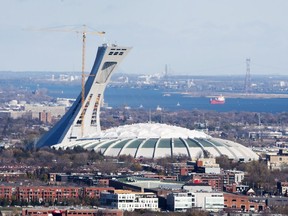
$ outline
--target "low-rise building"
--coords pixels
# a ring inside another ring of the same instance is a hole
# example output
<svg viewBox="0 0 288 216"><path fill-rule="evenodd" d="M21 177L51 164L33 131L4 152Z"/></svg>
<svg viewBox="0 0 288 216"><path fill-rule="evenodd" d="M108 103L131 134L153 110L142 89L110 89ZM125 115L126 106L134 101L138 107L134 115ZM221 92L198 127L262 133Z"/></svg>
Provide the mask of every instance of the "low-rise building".
<svg viewBox="0 0 288 216"><path fill-rule="evenodd" d="M220 168L219 164L216 163L216 159L214 158L201 158L196 161L196 172L199 173L207 173L216 174L220 174Z"/></svg>
<svg viewBox="0 0 288 216"><path fill-rule="evenodd" d="M280 194L286 196L288 196L288 182L277 182L277 189Z"/></svg>
<svg viewBox="0 0 288 216"><path fill-rule="evenodd" d="M205 183L187 183L183 185L182 188L182 189L190 192L203 191L211 192L212 191L212 187L209 185Z"/></svg>
<svg viewBox="0 0 288 216"><path fill-rule="evenodd" d="M226 184L234 184L232 183L240 184L243 180L245 176L245 173L243 171L235 170L225 170L224 173L225 173L224 177L226 181Z"/></svg>
<svg viewBox="0 0 288 216"><path fill-rule="evenodd" d="M208 211L217 212L222 211L224 207L224 200L223 193L217 192L200 191L194 192L190 192L185 191L181 192L173 192L167 195L167 206L168 210L175 211L187 211L187 210L192 208L196 208Z"/></svg>
<svg viewBox="0 0 288 216"><path fill-rule="evenodd" d="M55 118L59 118L59 117L64 115L66 111L66 107L64 106L50 106L35 104L25 104L25 111L27 112L31 112L32 114L32 118L37 119L39 119L39 113L45 112L47 113L51 113L51 117Z"/></svg>
<svg viewBox="0 0 288 216"><path fill-rule="evenodd" d="M195 195L196 203L196 207L200 208L207 211L216 212L222 211L224 207L224 200L223 193L221 192L211 192L199 191L194 193Z"/></svg>
<svg viewBox="0 0 288 216"><path fill-rule="evenodd" d="M99 199L101 194L101 193L110 191L110 192L114 190L114 188L110 187L84 187L83 190L83 196L86 197L91 198L95 198Z"/></svg>
<svg viewBox="0 0 288 216"><path fill-rule="evenodd" d="M230 193L224 193L224 207L227 209L237 210L245 212L246 211L253 211L257 212L262 211L266 208L266 199L262 197L260 198L249 196L236 194Z"/></svg>
<svg viewBox="0 0 288 216"><path fill-rule="evenodd" d="M112 192L105 192L101 193L100 201L102 205L105 205L114 208L129 211L133 211L139 209L148 209L154 211L158 211L158 199L156 195L156 194L148 192L135 192L128 190L116 190Z"/></svg>
<svg viewBox="0 0 288 216"><path fill-rule="evenodd" d="M266 157L267 165L270 170L277 170L287 169L288 167L288 152L284 152L281 148L277 154L267 154Z"/></svg>
<svg viewBox="0 0 288 216"><path fill-rule="evenodd" d="M196 203L195 196L193 193L189 192L177 192L175 193L171 193L167 195L167 209L171 211L185 211L189 209L194 208L196 207Z"/></svg>
<svg viewBox="0 0 288 216"><path fill-rule="evenodd" d="M224 180L224 175L222 174L197 173L193 173L192 178L192 182L197 183L207 184L212 187L213 190L218 191L223 191L224 182L225 183L226 183Z"/></svg>
<svg viewBox="0 0 288 216"><path fill-rule="evenodd" d="M78 198L80 193L81 188L79 187L65 187L51 186L53 187L45 186L20 186L18 187L17 188L17 197L19 201L24 201L28 202L37 201L41 203L42 202L60 202L73 198Z"/></svg>
<svg viewBox="0 0 288 216"><path fill-rule="evenodd" d="M112 209L93 209L83 208L79 209L73 208L65 209L45 208L38 208L34 207L36 208L23 208L22 211L22 216L71 216L76 216L74 215L81 216L94 216L98 215L109 216L123 216L123 212L122 210Z"/></svg>

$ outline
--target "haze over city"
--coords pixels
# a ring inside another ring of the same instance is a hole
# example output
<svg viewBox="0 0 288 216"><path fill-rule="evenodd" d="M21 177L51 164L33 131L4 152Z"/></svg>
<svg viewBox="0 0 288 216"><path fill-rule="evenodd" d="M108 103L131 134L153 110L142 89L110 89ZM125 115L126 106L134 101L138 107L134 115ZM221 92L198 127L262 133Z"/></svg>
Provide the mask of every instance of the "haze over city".
<svg viewBox="0 0 288 216"><path fill-rule="evenodd" d="M124 73L151 74L163 72L166 64L169 66L170 72L174 74L203 75L222 75L245 74L245 58L251 58L251 74L286 74L288 68L287 63L287 41L288 29L286 9L288 5L287 1L281 0L273 1L263 0L247 1L249 0L235 1L222 0L218 1L203 1L185 0L178 2L167 0L152 1L112 0L113 1L73 0L36 1L30 0L3 0L1 6L3 10L0 15L0 54L1 60L0 71L81 71L81 51L82 41L81 34L70 32L33 31L37 29L45 29L50 28L69 29L86 25L97 31L106 31L105 36L87 35L86 66L86 71L90 71L93 63L97 47L104 42L134 47L132 52L118 70Z"/></svg>

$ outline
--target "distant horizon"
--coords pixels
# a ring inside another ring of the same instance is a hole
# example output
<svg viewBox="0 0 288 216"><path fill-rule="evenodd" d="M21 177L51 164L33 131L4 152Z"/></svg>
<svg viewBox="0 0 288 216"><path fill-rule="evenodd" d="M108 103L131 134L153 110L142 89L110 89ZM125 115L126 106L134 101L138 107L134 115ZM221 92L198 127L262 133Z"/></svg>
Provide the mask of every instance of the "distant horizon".
<svg viewBox="0 0 288 216"><path fill-rule="evenodd" d="M180 74L169 74L167 75L168 77L179 76L201 77L210 77L235 76L246 76L246 73L240 74L203 74L199 75L191 74L182 74L178 73ZM0 70L0 73L42 73L40 74L47 73L59 73L57 74L64 73L78 73L81 75L82 72L80 71L29 71L31 70L16 71ZM288 74L251 74L250 72L250 76L265 77L275 76L279 77L278 76L288 77ZM139 73L127 73L117 72L112 76L125 75L131 75L129 76L138 75L148 76L151 75L155 75L155 73L153 74L149 74L147 73L143 74ZM90 71L85 71L85 73L90 73ZM156 73L157 74L162 74L160 73Z"/></svg>

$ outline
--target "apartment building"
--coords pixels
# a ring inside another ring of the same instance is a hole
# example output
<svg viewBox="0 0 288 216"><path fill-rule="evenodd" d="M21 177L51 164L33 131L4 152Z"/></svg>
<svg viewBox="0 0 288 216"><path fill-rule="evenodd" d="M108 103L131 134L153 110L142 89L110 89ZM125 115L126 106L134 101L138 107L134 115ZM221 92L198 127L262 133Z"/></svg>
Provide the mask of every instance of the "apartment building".
<svg viewBox="0 0 288 216"><path fill-rule="evenodd" d="M122 210L112 209L89 209L85 208L77 209L63 209L45 208L23 208L22 211L22 216L70 216L76 216L74 215L81 216L94 216L98 215L105 216L123 216L123 212Z"/></svg>
<svg viewBox="0 0 288 216"><path fill-rule="evenodd" d="M51 187L47 186L21 186L17 187L17 192L18 200L20 201L33 202L31 201L47 202L51 201L53 202L58 201L56 202L61 202L71 198L78 198L80 193L81 189L80 187L59 187L55 186Z"/></svg>
<svg viewBox="0 0 288 216"><path fill-rule="evenodd" d="M0 186L0 199L3 199L12 200L12 198L16 193L16 187L10 186Z"/></svg>

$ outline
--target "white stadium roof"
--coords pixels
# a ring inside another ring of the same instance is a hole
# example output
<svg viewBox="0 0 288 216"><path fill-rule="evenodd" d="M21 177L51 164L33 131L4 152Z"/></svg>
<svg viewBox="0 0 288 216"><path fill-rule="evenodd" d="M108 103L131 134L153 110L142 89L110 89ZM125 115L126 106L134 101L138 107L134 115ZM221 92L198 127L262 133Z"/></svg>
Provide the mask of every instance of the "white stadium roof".
<svg viewBox="0 0 288 216"><path fill-rule="evenodd" d="M230 141L212 137L202 132L194 130L190 130L185 128L157 123L142 123L138 124L126 125L105 130L98 134L94 134L82 139L79 139L71 143L61 143L53 146L53 148L60 149L73 148L76 146L80 146L88 150L100 151L107 156L131 155L136 158L140 157L153 158L157 158L169 156L186 155L191 158L197 158L209 155L209 156L216 157L222 155L227 155L230 159L246 161L252 160L256 160L260 157L250 149L240 144Z"/></svg>

